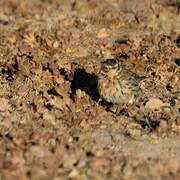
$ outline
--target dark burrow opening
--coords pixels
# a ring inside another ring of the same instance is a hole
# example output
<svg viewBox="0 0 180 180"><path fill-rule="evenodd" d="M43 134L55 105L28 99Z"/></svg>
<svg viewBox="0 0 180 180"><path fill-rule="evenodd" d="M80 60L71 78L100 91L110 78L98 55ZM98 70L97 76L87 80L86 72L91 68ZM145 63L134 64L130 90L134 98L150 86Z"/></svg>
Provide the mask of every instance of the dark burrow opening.
<svg viewBox="0 0 180 180"><path fill-rule="evenodd" d="M76 69L74 75L74 77L71 83L72 98L74 101L74 95L76 94L76 90L79 89L83 91L91 97L94 101L98 102L99 98L100 98L98 93L97 86L97 76L95 74L91 74L86 72L85 69Z"/></svg>
<svg viewBox="0 0 180 180"><path fill-rule="evenodd" d="M102 106L105 107L106 111L110 111L110 108L114 105L111 103L109 103L103 99L100 98L100 94L99 96L97 85L98 87L98 76L94 74L91 74L85 71L85 69L84 69L79 68L75 70L74 77L72 81L71 82L71 89L72 93L71 97L74 101L74 95L76 94L76 90L79 89L83 91L88 95L92 98L91 99L97 102Z"/></svg>
<svg viewBox="0 0 180 180"><path fill-rule="evenodd" d="M175 40L177 41L175 41L178 48L180 47L180 36Z"/></svg>
<svg viewBox="0 0 180 180"><path fill-rule="evenodd" d="M176 58L175 61L176 65L180 66L180 58Z"/></svg>

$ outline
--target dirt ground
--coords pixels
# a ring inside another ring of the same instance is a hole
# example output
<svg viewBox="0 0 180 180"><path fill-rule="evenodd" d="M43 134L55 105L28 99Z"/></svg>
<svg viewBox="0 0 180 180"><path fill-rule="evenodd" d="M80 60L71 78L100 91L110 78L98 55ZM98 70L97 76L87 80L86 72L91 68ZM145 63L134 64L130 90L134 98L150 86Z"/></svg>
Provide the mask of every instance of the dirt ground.
<svg viewBox="0 0 180 180"><path fill-rule="evenodd" d="M0 7L0 179L30 179L41 180L52 179L56 180L67 179L85 180L89 179L106 180L113 179L162 180L180 179L180 35L180 1L176 0L73 0L66 1L60 0L0 0ZM147 77L143 85L144 94L141 101L124 109L118 114L113 113L113 105L100 100L97 89L97 79L100 68L101 62L109 58L114 58L118 60L134 72Z"/></svg>

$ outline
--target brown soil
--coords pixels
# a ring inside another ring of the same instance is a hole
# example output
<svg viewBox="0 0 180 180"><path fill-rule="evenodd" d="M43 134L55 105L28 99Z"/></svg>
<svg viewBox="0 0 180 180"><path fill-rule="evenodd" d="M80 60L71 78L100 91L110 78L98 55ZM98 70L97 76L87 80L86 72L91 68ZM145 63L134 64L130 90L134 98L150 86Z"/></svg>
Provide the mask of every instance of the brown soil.
<svg viewBox="0 0 180 180"><path fill-rule="evenodd" d="M0 7L0 179L56 179L76 179L80 180L91 179L151 179L180 179L180 72L180 2L176 0L108 0L71 0L67 1L51 0L0 0ZM109 58L116 58L137 74L147 76L146 80L143 85L144 94L138 104L126 107L118 115L113 112L114 106L104 101L99 101L99 96L97 90L97 78L101 62Z"/></svg>

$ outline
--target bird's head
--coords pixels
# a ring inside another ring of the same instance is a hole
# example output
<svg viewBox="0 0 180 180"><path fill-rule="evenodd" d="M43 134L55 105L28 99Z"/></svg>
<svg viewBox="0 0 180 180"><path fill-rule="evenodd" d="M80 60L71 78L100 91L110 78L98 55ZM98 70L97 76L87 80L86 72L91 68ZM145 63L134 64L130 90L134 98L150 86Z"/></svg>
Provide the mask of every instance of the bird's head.
<svg viewBox="0 0 180 180"><path fill-rule="evenodd" d="M118 75L119 75L119 74L121 71L121 66L120 66L118 61L114 59L109 59L105 60L104 62L102 62L100 74L101 74L110 78L112 78Z"/></svg>

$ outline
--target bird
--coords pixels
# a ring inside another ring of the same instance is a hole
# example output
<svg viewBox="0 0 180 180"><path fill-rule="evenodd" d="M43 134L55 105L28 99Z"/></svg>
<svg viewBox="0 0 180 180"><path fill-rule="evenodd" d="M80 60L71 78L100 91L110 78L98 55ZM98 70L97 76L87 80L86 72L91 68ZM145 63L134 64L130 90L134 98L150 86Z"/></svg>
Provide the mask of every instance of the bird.
<svg viewBox="0 0 180 180"><path fill-rule="evenodd" d="M138 101L142 94L142 91L140 87L140 82L146 77L144 76L140 76L135 73L131 71L116 59L107 59L101 63L101 66L100 71L98 75L97 89L101 99L103 99L109 103L115 104L118 105L131 105Z"/></svg>

